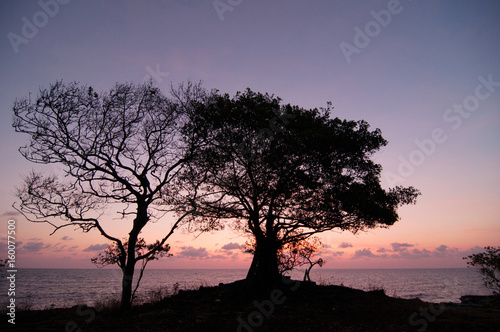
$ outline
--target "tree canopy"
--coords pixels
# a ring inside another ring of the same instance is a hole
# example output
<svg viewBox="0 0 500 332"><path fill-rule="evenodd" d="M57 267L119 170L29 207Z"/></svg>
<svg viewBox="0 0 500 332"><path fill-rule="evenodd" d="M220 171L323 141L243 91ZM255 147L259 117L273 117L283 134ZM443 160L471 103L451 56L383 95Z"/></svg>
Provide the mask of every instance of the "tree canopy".
<svg viewBox="0 0 500 332"><path fill-rule="evenodd" d="M385 190L380 185L381 166L373 162L370 157L387 143L378 129L371 131L367 122L342 120L330 117L331 107L310 110L281 103L281 99L268 94L256 93L249 89L232 97L228 95L218 95L213 102L198 110L194 122L203 123L208 143L191 163L185 178L198 179L201 173L205 177L202 187L203 194L197 202L200 214L194 217L209 225L232 222L234 226L251 234L255 239L256 245L253 261L247 277L250 281L266 283L278 279L277 252L286 244L303 240L315 234L335 229L356 232L379 226L388 227L398 220L397 208L405 204L414 203L419 193L414 187L398 187Z"/></svg>

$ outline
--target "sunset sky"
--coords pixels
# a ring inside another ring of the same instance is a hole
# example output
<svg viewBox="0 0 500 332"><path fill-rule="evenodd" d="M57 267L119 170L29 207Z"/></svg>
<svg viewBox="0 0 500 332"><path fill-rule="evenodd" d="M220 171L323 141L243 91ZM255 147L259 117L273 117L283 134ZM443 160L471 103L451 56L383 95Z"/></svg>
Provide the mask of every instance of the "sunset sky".
<svg viewBox="0 0 500 332"><path fill-rule="evenodd" d="M334 107L333 116L354 120L365 119L374 129L379 127L389 143L375 158L383 167L382 182L385 189L396 185L413 186L423 192L416 204L399 209L401 220L389 229L379 229L357 234L332 232L322 234L324 268L387 268L466 267L463 257L484 247L500 244L500 1L307 1L221 0L123 1L42 0L40 1L0 1L0 143L1 149L0 168L0 259L7 256L7 220L15 219L17 226L18 267L54 268L94 268L89 260L110 243L95 231L85 234L80 229L66 228L53 234L50 225L29 223L12 208L15 186L20 185L23 174L35 169L57 174L59 166L40 167L23 159L17 149L28 142L28 137L14 132L12 125L12 106L15 99L38 91L59 79L93 86L96 91L107 91L117 82L140 82L152 78L164 92L183 81L202 81L205 88L216 88L231 95L248 87L256 91L273 93L289 103L306 108L322 107L330 100ZM201 234L178 231L170 240L174 256L151 263L150 268L249 268L250 256L240 250L247 238L229 228L225 231ZM172 219L168 217L146 227L143 235L150 242L165 234ZM123 238L130 228L130 221L110 218L104 223L111 234Z"/></svg>

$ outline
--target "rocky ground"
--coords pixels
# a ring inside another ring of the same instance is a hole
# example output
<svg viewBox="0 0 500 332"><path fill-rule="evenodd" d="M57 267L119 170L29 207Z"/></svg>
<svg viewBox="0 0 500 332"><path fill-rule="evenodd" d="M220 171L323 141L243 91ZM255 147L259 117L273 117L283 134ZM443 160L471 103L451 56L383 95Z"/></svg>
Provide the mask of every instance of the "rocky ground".
<svg viewBox="0 0 500 332"><path fill-rule="evenodd" d="M7 322L5 314L0 324L0 330L31 331L227 331L427 331L499 331L500 321L500 308L497 302L483 298L483 308L471 303L467 305L426 303L417 299L409 300L388 297L380 290L367 292L340 286L323 286L289 280L278 288L257 292L249 290L244 282L240 281L215 287L203 287L198 290L180 291L177 295L166 298L154 304L146 304L134 307L129 312L123 312L115 308L91 308L83 306L61 309L16 312L15 327Z"/></svg>

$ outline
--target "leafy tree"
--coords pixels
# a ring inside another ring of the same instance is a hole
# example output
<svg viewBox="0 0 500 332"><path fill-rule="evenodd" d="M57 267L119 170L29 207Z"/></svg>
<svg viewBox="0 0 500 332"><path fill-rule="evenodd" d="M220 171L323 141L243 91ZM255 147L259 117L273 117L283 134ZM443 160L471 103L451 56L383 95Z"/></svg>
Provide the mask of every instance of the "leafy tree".
<svg viewBox="0 0 500 332"><path fill-rule="evenodd" d="M203 125L207 139L202 151L191 163L184 176L187 181L204 177L204 184L196 189L202 193L197 202L200 214L192 216L205 226L224 225L229 220L234 228L250 233L256 244L252 263L246 279L253 284L266 285L279 282L279 251L289 243L297 243L319 233L335 229L356 232L379 226L387 227L395 223L399 218L396 211L399 206L415 202L419 192L413 187L398 187L387 190L382 189L380 183L381 166L373 162L369 157L388 143L382 138L380 130L369 131L369 124L364 121L349 121L330 117L331 105L326 108L307 110L297 106L283 105L280 99L268 94L256 93L249 89L230 98L227 94L217 96L213 102L198 110L194 121Z"/></svg>
<svg viewBox="0 0 500 332"><path fill-rule="evenodd" d="M30 142L19 150L28 161L39 164L57 164L62 170L64 177L33 172L25 177L23 186L16 191L21 204L14 207L30 221L48 223L54 227L54 232L67 226L77 226L85 232L96 229L106 238L114 243L112 252L123 273L121 308L127 308L131 305L134 268L138 261L148 262L167 250L166 240L194 209L178 210L179 214L164 237L149 246L140 241L139 235L147 224L159 220L168 212L179 194L177 175L196 151L198 142L195 131L186 130L191 111L208 96L198 85L189 84L172 91L172 97L166 97L151 83L139 85L127 84L117 84L107 93L98 94L92 87L79 86L76 82L65 86L60 80L46 89L42 89L34 102L27 98L14 101L14 127L16 131L30 135ZM131 222L126 243L106 231L103 222L113 210L120 215L124 223Z"/></svg>
<svg viewBox="0 0 500 332"><path fill-rule="evenodd" d="M319 238L315 237L312 237L306 240L302 240L297 243L287 243L278 254L279 262L279 266L284 266L286 269L291 270L296 267L306 265L310 265L305 269L303 281L310 281L310 272L315 265L319 265L321 268L326 262L321 258L317 259L312 259L313 256L321 250L321 242Z"/></svg>
<svg viewBox="0 0 500 332"><path fill-rule="evenodd" d="M500 247L494 247L488 246L484 248L485 252L470 255L463 258L468 260L467 264L472 267L479 267L482 274L485 286L493 289L496 295L500 295Z"/></svg>

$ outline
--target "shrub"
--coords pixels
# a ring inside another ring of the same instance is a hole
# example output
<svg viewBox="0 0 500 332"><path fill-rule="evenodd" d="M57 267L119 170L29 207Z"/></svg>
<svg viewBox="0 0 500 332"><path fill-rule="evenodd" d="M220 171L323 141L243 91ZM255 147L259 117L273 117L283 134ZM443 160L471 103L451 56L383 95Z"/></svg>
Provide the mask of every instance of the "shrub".
<svg viewBox="0 0 500 332"><path fill-rule="evenodd" d="M471 255L463 258L470 260L466 263L470 266L475 267L479 267L481 272L483 276L484 283L486 287L493 289L495 294L500 295L500 247L492 247L488 246L484 248L487 251L480 253Z"/></svg>

